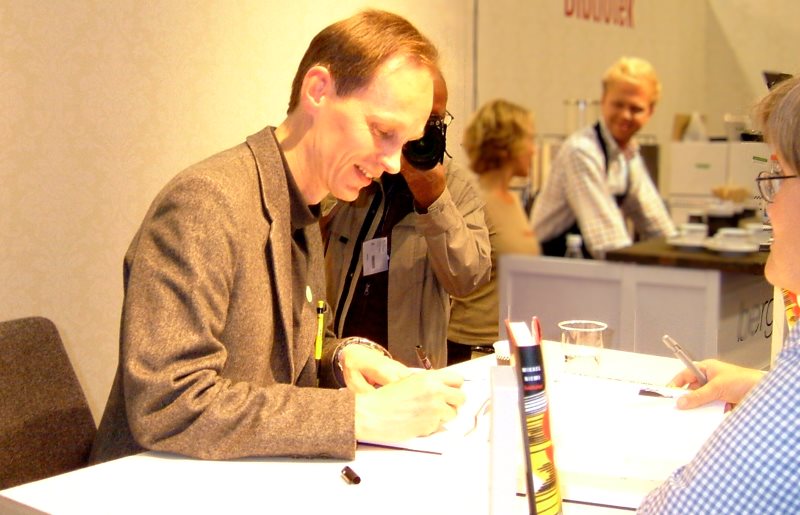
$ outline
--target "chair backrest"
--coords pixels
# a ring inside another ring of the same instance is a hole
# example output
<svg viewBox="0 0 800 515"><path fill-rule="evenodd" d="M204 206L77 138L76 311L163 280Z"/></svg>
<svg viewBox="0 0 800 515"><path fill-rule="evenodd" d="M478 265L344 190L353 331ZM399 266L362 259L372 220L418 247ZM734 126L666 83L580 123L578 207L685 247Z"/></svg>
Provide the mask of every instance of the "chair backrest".
<svg viewBox="0 0 800 515"><path fill-rule="evenodd" d="M22 319L0 322L0 490L86 466L96 430L96 426L82 388L75 374L55 325L47 318L32 317Z"/></svg>

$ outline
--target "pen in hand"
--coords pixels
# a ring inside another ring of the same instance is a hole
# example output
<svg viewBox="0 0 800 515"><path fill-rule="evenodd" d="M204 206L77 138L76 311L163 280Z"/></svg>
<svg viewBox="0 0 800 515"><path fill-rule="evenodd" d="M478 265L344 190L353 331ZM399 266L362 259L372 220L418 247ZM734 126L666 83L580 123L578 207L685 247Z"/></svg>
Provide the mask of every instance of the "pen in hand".
<svg viewBox="0 0 800 515"><path fill-rule="evenodd" d="M682 361L684 365L688 368L697 379L701 387L707 383L707 377L696 365L686 351L672 338L668 335L664 335L662 338L663 343L668 347L675 356Z"/></svg>
<svg viewBox="0 0 800 515"><path fill-rule="evenodd" d="M419 361L421 365L424 369L428 370L432 369L431 363L428 357L423 349L421 345L417 345L415 349Z"/></svg>

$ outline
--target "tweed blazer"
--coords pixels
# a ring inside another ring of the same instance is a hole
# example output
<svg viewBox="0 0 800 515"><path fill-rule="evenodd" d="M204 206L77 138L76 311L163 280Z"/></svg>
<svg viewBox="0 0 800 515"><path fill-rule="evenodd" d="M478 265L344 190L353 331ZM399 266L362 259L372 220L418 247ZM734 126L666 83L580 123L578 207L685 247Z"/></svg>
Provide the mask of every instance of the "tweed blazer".
<svg viewBox="0 0 800 515"><path fill-rule="evenodd" d="M347 390L313 388L316 372L313 353L315 301L324 293L322 244L317 223L304 229L308 246L308 278L311 298L303 300L301 334L293 335L290 205L285 165L272 128L266 128L236 147L220 153L179 173L157 196L127 251L124 266L125 295L121 320L119 365L93 450L93 461L103 461L150 449L209 459L225 459L249 456L321 456L351 459L355 454L354 395Z"/></svg>

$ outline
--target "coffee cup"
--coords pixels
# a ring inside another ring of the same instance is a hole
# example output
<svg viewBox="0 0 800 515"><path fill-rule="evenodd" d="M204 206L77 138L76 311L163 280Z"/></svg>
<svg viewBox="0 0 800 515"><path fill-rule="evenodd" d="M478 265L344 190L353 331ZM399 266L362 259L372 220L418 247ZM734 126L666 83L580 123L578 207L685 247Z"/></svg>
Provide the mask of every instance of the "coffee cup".
<svg viewBox="0 0 800 515"><path fill-rule="evenodd" d="M708 225L703 223L684 223L679 226L679 233L681 238L686 241L697 242L702 242L708 236Z"/></svg>
<svg viewBox="0 0 800 515"><path fill-rule="evenodd" d="M709 204L706 208L706 219L710 235L715 236L718 231L723 228L736 228L737 220L733 204L732 202L727 201L725 202L715 203Z"/></svg>
<svg viewBox="0 0 800 515"><path fill-rule="evenodd" d="M749 235L750 241L760 244L767 243L769 240L769 227L759 222L752 222L745 225L745 229Z"/></svg>
<svg viewBox="0 0 800 515"><path fill-rule="evenodd" d="M727 227L718 230L714 238L723 245L738 245L750 243L750 234L746 229Z"/></svg>

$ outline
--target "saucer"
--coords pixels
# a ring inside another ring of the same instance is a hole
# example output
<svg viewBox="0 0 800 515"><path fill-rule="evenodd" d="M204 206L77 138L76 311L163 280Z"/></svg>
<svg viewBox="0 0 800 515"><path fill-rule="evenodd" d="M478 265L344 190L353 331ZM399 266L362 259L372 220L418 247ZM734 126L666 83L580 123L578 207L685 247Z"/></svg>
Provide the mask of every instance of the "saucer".
<svg viewBox="0 0 800 515"><path fill-rule="evenodd" d="M696 250L700 250L704 248L706 242L702 239L692 238L688 238L681 236L676 236L667 238L666 243L671 246L673 246L687 251Z"/></svg>
<svg viewBox="0 0 800 515"><path fill-rule="evenodd" d="M705 243L705 248L712 251L717 252L722 255L737 256L758 252L761 246L758 243L749 241L735 242L723 242L714 238L708 238Z"/></svg>

